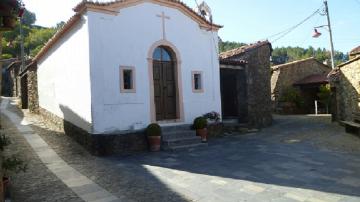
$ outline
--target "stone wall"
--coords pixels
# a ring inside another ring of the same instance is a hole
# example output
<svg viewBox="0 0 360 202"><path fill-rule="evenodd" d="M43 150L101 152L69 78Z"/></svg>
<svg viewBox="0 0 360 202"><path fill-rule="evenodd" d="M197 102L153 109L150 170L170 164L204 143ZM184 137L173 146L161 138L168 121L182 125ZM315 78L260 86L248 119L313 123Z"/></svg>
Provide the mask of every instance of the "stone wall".
<svg viewBox="0 0 360 202"><path fill-rule="evenodd" d="M270 58L272 49L270 43L266 43L260 46L249 50L242 54L228 58L234 60L243 60L247 61L246 70L247 81L248 107L248 122L250 126L257 127L264 127L268 126L272 124L272 116L271 95L271 91L270 78L271 80Z"/></svg>
<svg viewBox="0 0 360 202"><path fill-rule="evenodd" d="M308 59L302 60L289 63L272 67L271 86L271 96L273 103L274 101L274 106L277 106L281 97L283 92L287 89L293 86L293 84L311 75L318 74L326 75L332 70L327 66L319 62L313 58Z"/></svg>
<svg viewBox="0 0 360 202"><path fill-rule="evenodd" d="M14 97L19 97L20 93L19 92L20 88L19 83L20 85L19 79L20 81L20 77L18 75L19 71L18 73L18 67L14 67L10 69L10 73L11 87L12 93L11 91L11 96Z"/></svg>
<svg viewBox="0 0 360 202"><path fill-rule="evenodd" d="M100 156L117 154L118 155L125 155L133 153L140 152L148 150L148 144L146 138L145 131L137 131L121 134L91 134L67 121L63 119L40 107L39 111L43 118L43 120L48 127L51 127L57 130L64 131L66 135L70 136L90 152L91 154Z"/></svg>
<svg viewBox="0 0 360 202"><path fill-rule="evenodd" d="M340 70L337 74L337 81L331 83L332 87L336 88L336 94L337 106L336 115L335 119L342 121L344 120L349 121L353 121L353 113L360 113L360 55L358 57L347 63L343 65L339 66Z"/></svg>
<svg viewBox="0 0 360 202"><path fill-rule="evenodd" d="M28 107L31 113L38 113L39 109L38 89L37 86L37 74L35 69L32 69L27 72L28 76L27 77L28 83L27 81L28 88L27 86L28 92Z"/></svg>

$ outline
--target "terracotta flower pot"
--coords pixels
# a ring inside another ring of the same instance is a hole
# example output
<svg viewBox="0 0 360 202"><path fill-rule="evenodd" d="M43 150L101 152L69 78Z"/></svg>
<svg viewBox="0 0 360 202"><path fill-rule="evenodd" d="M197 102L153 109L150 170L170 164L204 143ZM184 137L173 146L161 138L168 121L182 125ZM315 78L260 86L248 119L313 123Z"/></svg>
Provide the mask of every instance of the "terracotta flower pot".
<svg viewBox="0 0 360 202"><path fill-rule="evenodd" d="M9 16L4 16L3 19L3 27L12 29L15 28L16 24L16 18Z"/></svg>
<svg viewBox="0 0 360 202"><path fill-rule="evenodd" d="M207 128L203 128L205 129L197 129L196 132L198 136L202 136L201 137L202 142L207 142L207 136L208 132L207 134Z"/></svg>
<svg viewBox="0 0 360 202"><path fill-rule="evenodd" d="M160 151L161 143L161 136L148 136L148 138L147 136L150 147L150 151L154 152L159 151Z"/></svg>

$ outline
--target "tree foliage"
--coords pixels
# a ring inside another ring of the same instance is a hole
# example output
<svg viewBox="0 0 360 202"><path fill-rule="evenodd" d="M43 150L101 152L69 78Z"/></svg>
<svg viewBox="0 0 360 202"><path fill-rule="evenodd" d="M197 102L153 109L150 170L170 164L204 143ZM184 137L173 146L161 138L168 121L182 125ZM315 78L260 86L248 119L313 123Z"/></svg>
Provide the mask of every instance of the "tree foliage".
<svg viewBox="0 0 360 202"><path fill-rule="evenodd" d="M226 41L224 42L220 40L219 45L220 54L222 52L224 52L230 50L246 45L245 43L241 43L235 42Z"/></svg>
<svg viewBox="0 0 360 202"><path fill-rule="evenodd" d="M26 10L22 19L22 26L24 38L24 45L25 55L33 57L37 54L44 45L54 34L61 26L63 24L59 23L56 27L51 28L47 28L36 26L34 24L36 20L36 15L31 12ZM9 58L20 57L21 51L20 23L18 21L14 30L3 33L3 38L1 42L3 49L2 58Z"/></svg>
<svg viewBox="0 0 360 202"><path fill-rule="evenodd" d="M327 64L331 64L331 58L329 50L319 48L315 49L314 47L310 46L307 48L297 47L293 47L289 46L285 47L275 48L272 53L272 61L274 65L282 64L298 60L305 59L310 57L314 57L321 62L327 62ZM224 52L236 48L246 45L245 43L223 41L219 40L219 48L220 52ZM335 66L346 61L349 59L348 55L338 51L335 51L334 61L335 59Z"/></svg>
<svg viewBox="0 0 360 202"><path fill-rule="evenodd" d="M273 64L277 65L278 64L282 64L298 60L305 59L311 57L315 57L318 61L323 62L327 62L327 64L331 64L330 57L331 59L330 53L328 50L320 48L316 49L311 46L307 48L295 47L289 47L291 46L287 47L276 48L273 50L272 57ZM338 51L336 51L335 54L334 58L335 62L335 65L337 65L348 60L348 55Z"/></svg>

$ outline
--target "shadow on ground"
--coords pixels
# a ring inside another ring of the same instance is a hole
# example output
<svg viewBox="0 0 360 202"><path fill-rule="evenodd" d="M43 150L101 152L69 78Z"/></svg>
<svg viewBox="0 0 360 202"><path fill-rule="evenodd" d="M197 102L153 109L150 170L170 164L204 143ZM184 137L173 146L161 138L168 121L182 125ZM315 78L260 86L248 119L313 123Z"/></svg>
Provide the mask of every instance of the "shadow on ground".
<svg viewBox="0 0 360 202"><path fill-rule="evenodd" d="M70 138L60 131L47 128L43 123L35 118L30 118L31 122L35 122L30 125L58 154L62 158L71 166L107 190L120 198L124 197L131 201L190 201L183 196L170 188L146 170L142 165L126 167L120 166L110 158L103 158L92 156L82 147ZM13 133L11 139L16 142L17 152L25 158L29 166L28 172L19 174L13 177L11 194L13 197L13 201L53 201L60 198L53 197L54 195L63 194L61 201L79 201L71 190L64 190L68 188L62 182L41 163L24 139L19 135L14 135L18 132L15 128L7 132ZM17 114L21 117L24 117L24 112L9 106L11 111ZM132 171L137 169L137 173Z"/></svg>

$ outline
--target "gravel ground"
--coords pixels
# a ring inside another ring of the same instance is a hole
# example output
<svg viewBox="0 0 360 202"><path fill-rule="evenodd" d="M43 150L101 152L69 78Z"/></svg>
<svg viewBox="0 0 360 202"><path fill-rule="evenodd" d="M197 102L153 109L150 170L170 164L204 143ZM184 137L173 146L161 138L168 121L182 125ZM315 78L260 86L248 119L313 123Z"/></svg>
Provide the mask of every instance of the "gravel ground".
<svg viewBox="0 0 360 202"><path fill-rule="evenodd" d="M25 173L13 174L11 178L11 200L15 202L52 202L57 201L78 202L82 200L77 197L77 195L64 184L50 171L47 168L36 155L30 146L9 121L8 119L3 116L2 119L3 132L9 137L12 143L7 149L6 154L10 155L13 154L18 154L19 157L27 163L27 170Z"/></svg>

